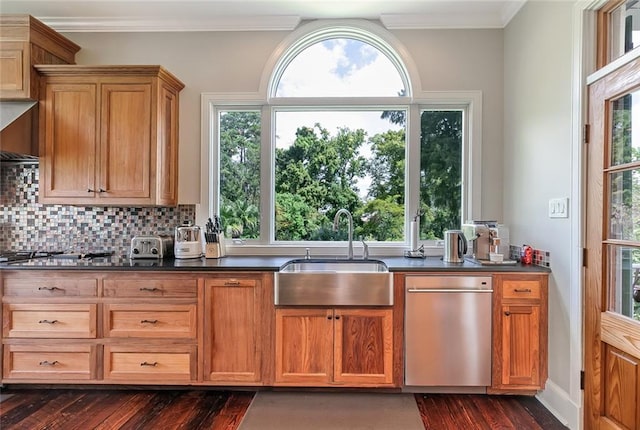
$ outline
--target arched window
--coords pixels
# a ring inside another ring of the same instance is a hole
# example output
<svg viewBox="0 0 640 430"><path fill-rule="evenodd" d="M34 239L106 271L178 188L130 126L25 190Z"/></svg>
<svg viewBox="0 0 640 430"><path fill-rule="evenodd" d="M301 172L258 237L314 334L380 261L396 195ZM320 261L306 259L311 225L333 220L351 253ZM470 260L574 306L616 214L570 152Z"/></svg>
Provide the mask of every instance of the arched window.
<svg viewBox="0 0 640 430"><path fill-rule="evenodd" d="M295 47L304 49L292 49L283 58L279 67L274 74L276 84L272 90L274 97L394 97L400 95L407 95L408 80L396 58L390 56L390 49L379 42L375 43L370 37L357 39L358 33L351 34L341 31L337 34L330 34L329 38L317 40L317 37L312 37Z"/></svg>
<svg viewBox="0 0 640 430"><path fill-rule="evenodd" d="M479 102L479 94L444 94L413 93L418 79L401 45L382 28L368 22L328 23L314 22L294 32L278 49L267 65L260 94L213 94L207 96L211 126L206 132L211 152L210 187L204 200L210 202L210 214L220 214L228 236L235 239L230 249L269 245L270 253L298 246L321 248L324 254L344 252L334 244L347 238L347 226L341 223L334 230L334 217L339 209L345 208L352 213L354 240L360 239L393 253L412 247L408 232L411 221L419 218L421 244L428 244L442 237L444 229L460 227L463 217L470 214L471 192L469 170L462 167L471 163L468 129L471 102Z"/></svg>

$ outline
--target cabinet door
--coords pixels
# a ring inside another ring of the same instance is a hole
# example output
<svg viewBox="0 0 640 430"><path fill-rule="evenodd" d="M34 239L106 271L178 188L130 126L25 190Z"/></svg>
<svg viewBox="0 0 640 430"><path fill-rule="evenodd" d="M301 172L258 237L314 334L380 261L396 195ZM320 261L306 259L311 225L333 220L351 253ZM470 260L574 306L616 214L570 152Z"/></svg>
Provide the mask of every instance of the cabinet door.
<svg viewBox="0 0 640 430"><path fill-rule="evenodd" d="M287 385L318 386L327 385L332 381L333 365L333 331L334 325L332 309L291 309L276 309L276 354L275 358L276 368L275 381L276 385Z"/></svg>
<svg viewBox="0 0 640 430"><path fill-rule="evenodd" d="M158 200L158 204L172 206L177 204L178 182L178 133L178 96L176 92L164 86L161 86L159 96L157 137L158 147L157 154L158 158L158 172L156 176L156 183Z"/></svg>
<svg viewBox="0 0 640 430"><path fill-rule="evenodd" d="M28 98L29 71L28 44L23 42L7 42L3 41L0 50L0 97L9 99L14 98Z"/></svg>
<svg viewBox="0 0 640 430"><path fill-rule="evenodd" d="M393 354L393 310L370 310L336 309L334 313L335 327L334 372L334 381L338 383L364 385L373 384L391 384L393 380L392 368Z"/></svg>
<svg viewBox="0 0 640 430"><path fill-rule="evenodd" d="M503 305L502 310L502 370L501 375L502 385L512 385L536 387L540 386L540 305Z"/></svg>
<svg viewBox="0 0 640 430"><path fill-rule="evenodd" d="M100 153L98 169L98 198L124 198L151 199L150 169L151 165L151 125L152 121L151 102L151 84L134 83L110 84L101 84L101 118Z"/></svg>
<svg viewBox="0 0 640 430"><path fill-rule="evenodd" d="M254 385L261 381L262 333L261 290L259 281L254 279L207 279L205 283L205 312L206 316L205 337L205 378L210 381L233 384L249 383Z"/></svg>
<svg viewBox="0 0 640 430"><path fill-rule="evenodd" d="M42 105L44 112L40 114L44 119L44 148L41 148L41 166L43 179L40 188L41 203L47 203L46 198L68 198L67 202L72 202L73 198L88 199L95 197L96 186L95 181L95 165L97 146L97 127L96 84L86 84L46 83L45 88L45 97Z"/></svg>

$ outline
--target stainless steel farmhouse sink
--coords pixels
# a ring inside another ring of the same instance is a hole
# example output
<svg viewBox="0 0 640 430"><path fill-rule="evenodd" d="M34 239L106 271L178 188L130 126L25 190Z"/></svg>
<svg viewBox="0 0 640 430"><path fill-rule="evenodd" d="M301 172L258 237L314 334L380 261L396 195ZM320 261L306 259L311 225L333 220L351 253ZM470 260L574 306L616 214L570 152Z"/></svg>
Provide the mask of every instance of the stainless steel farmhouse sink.
<svg viewBox="0 0 640 430"><path fill-rule="evenodd" d="M296 259L285 263L275 275L275 305L287 306L388 306L393 305L393 287L392 276L384 262L377 260L363 260L313 259Z"/></svg>

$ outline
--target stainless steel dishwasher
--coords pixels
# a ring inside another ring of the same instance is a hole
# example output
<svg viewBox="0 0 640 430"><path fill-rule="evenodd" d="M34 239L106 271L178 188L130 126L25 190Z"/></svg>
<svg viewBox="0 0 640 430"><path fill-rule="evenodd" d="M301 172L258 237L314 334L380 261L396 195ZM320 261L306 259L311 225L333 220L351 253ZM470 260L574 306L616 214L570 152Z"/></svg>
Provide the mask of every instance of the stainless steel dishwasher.
<svg viewBox="0 0 640 430"><path fill-rule="evenodd" d="M491 384L492 277L468 276L420 276L406 276L405 289L405 386L436 387L485 387Z"/></svg>

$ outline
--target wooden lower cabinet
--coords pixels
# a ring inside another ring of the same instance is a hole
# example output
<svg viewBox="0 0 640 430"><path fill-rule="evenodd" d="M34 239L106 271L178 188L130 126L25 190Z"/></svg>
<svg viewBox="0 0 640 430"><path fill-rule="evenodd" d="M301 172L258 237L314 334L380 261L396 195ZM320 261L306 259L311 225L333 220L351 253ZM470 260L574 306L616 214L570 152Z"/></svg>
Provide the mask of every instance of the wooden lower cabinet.
<svg viewBox="0 0 640 430"><path fill-rule="evenodd" d="M59 341L53 343L49 340L36 343L16 344L10 344L4 345L3 364L3 377L10 380L35 380L40 382L44 380L66 382L70 380L79 381L89 381L95 379L97 375L96 366L96 345L88 344L64 344Z"/></svg>
<svg viewBox="0 0 640 430"><path fill-rule="evenodd" d="M270 324L273 306L270 275L249 276L245 275L220 275L207 277L204 282L205 287L204 363L204 379L210 383L222 385L261 385L266 382L264 377L270 372L266 367L270 362Z"/></svg>
<svg viewBox="0 0 640 430"><path fill-rule="evenodd" d="M276 366L275 385L306 386L393 386L393 309L309 308L281 308L276 310L276 351L275 362Z"/></svg>
<svg viewBox="0 0 640 430"><path fill-rule="evenodd" d="M493 276L494 300L493 361L491 393L532 393L543 389L547 378L547 275L504 274Z"/></svg>
<svg viewBox="0 0 640 430"><path fill-rule="evenodd" d="M128 344L104 345L104 381L117 381L129 383L141 383L164 384L168 382L173 383L188 383L197 379L197 345L172 345L167 342L151 344L138 343Z"/></svg>

